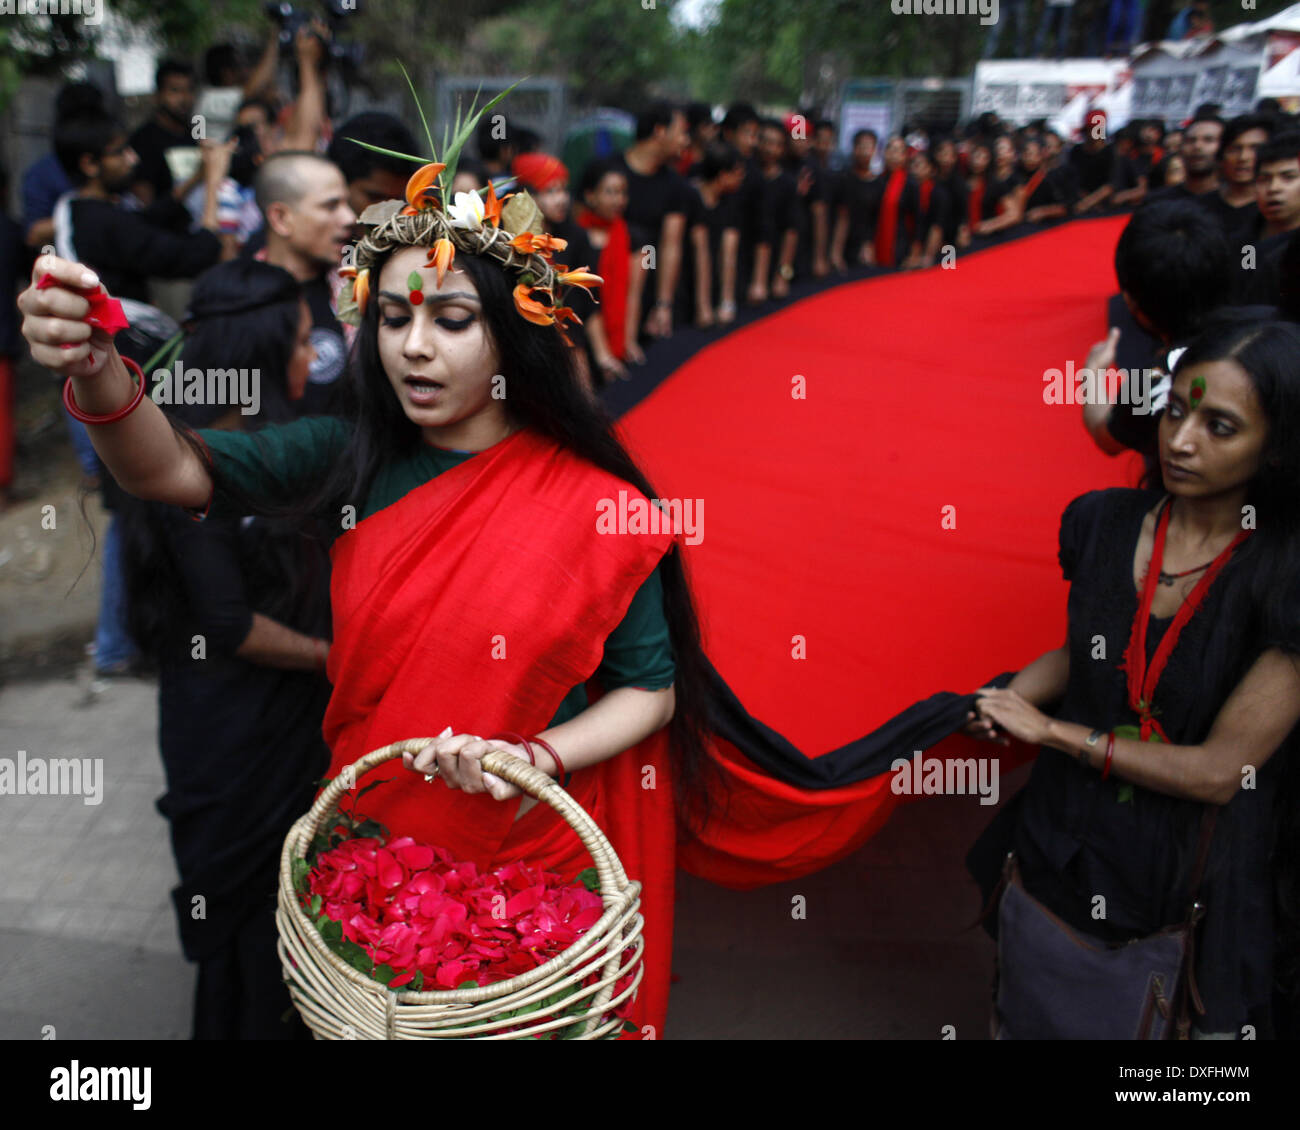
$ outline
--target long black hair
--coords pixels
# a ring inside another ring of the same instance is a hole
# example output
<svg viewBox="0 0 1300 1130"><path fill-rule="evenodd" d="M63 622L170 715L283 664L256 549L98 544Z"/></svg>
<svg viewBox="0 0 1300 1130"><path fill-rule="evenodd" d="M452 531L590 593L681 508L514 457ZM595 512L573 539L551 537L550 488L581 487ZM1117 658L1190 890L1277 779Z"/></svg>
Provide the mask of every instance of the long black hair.
<svg viewBox="0 0 1300 1130"><path fill-rule="evenodd" d="M302 300L301 286L286 270L266 263L245 259L219 264L196 279L186 320L187 332L177 359L181 370L245 369L256 376L259 411L237 415L242 429L252 431L295 418L286 377L299 335ZM125 496L119 510L123 526L128 630L138 646L160 660L169 629L193 619L193 612L168 531L169 522L184 521L173 508ZM262 579L257 610L285 623L319 618L308 611L327 600L327 578L320 553L303 544L302 534L292 523L276 520L257 531L258 575ZM184 429L207 426L232 410L230 404L161 404L171 423Z"/></svg>
<svg viewBox="0 0 1300 1130"><path fill-rule="evenodd" d="M508 394L502 402L510 423L536 431L598 467L633 485L648 498L657 497L652 485L616 437L610 416L584 393L572 367L571 354L554 327L533 325L517 314L512 293L514 282L493 262L473 254L458 253L455 265L466 272L478 291L487 332L495 349ZM340 458L315 490L282 512L289 516L338 514L342 506L352 504L360 513L381 465L421 449L422 430L406 416L385 372L378 347L379 301L372 296L354 341L340 401L340 414L350 423L349 440ZM702 652L698 620L680 552L674 546L660 562L664 607L675 663L675 710L670 726L675 765L674 779L678 810L688 828L698 828L707 816L709 763L705 752L707 663ZM370 267L374 291L387 256Z"/></svg>
<svg viewBox="0 0 1300 1130"><path fill-rule="evenodd" d="M1263 647L1281 645L1294 654L1300 649L1300 500L1295 489L1300 482L1300 326L1281 322L1217 320L1204 330L1179 358L1174 375L1195 364L1232 360L1247 373L1269 426L1259 470L1247 486L1246 504L1254 508L1255 531L1231 557L1216 584L1223 584L1222 624L1256 646L1217 650L1206 656L1215 691L1205 697L1203 730L1207 733L1212 717L1247 672ZM1273 816L1273 872L1278 920L1277 977L1286 994L1300 996L1300 773L1294 730L1278 753L1278 785ZM1149 467L1142 485L1153 490L1161 486L1159 466ZM1216 656L1229 655L1228 662L1216 662Z"/></svg>

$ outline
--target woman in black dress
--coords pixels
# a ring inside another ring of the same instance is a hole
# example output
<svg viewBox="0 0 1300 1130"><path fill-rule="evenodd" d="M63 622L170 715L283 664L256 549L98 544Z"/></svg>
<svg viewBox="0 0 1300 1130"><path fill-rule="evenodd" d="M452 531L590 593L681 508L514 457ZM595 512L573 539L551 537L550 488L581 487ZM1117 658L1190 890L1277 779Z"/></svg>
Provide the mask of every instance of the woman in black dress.
<svg viewBox="0 0 1300 1130"><path fill-rule="evenodd" d="M1205 1013L1192 1015L1193 1035L1226 1037L1277 1032L1280 1005L1293 998L1296 951L1296 723L1300 716L1300 509L1293 485L1300 480L1300 447L1291 428L1300 415L1300 331L1288 324L1257 322L1216 327L1197 339L1179 361L1159 431L1160 463L1146 489L1108 489L1083 494L1066 508L1060 528L1060 562L1070 587L1067 642L1025 667L1005 690L981 688L969 732L1005 742L1004 733L1042 747L1029 782L975 845L968 864L987 892L993 890L1006 852L1015 851L1028 893L1079 932L1104 942L1123 942L1186 920L1194 852L1206 806L1218 806L1200 901L1208 905L1195 949L1195 975ZM1096 917L1097 896L1104 898L1104 917Z"/></svg>
<svg viewBox="0 0 1300 1130"><path fill-rule="evenodd" d="M330 759L320 729L331 689L323 673L330 632L329 561L325 544L284 523L257 518L192 520L175 507L128 498L127 578L132 634L153 652L159 665L159 742L168 788L157 807L168 820L180 883L173 893L183 951L198 966L193 1031L194 1039L291 1039L311 1036L292 1009L277 957L274 917L280 849L291 824L308 809ZM291 402L303 395L312 358L310 313L291 274L270 264L242 259L215 267L197 280L191 303L192 326L180 354L182 370L246 368L257 373L260 405L252 415L226 404L182 404L168 410L189 425L250 429L294 419Z"/></svg>

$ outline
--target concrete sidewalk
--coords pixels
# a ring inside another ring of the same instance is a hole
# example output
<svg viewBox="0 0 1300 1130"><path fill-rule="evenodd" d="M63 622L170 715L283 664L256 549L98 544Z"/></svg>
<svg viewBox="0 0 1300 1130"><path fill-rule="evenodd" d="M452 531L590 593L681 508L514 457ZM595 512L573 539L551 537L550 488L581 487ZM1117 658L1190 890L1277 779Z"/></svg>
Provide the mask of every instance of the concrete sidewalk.
<svg viewBox="0 0 1300 1130"><path fill-rule="evenodd" d="M75 796L0 796L0 1039L40 1039L48 1025L59 1039L183 1039L189 1035L194 970L181 956L169 891L177 880L164 820L153 806L164 787L156 740L156 687L145 681L92 682L84 671L77 676L9 685L0 690L0 757L103 757L105 766L102 804L88 805ZM904 806L882 832L849 859L804 880L738 893L680 875L670 1036L676 1039L940 1038L945 1025L953 1025L957 1039L987 1038L987 997L994 947L981 930L963 929L979 911L978 893L962 867L965 850L995 811L972 797L939 797ZM1007 798L1025 778L1023 770L1001 782ZM791 916L795 895L805 898L806 919Z"/></svg>

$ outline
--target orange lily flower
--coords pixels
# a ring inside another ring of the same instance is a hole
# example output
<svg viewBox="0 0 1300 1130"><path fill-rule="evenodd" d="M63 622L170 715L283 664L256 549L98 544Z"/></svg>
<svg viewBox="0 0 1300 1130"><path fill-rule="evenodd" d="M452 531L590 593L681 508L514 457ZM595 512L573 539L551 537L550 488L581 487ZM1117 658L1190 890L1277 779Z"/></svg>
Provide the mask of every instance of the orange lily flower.
<svg viewBox="0 0 1300 1130"><path fill-rule="evenodd" d="M364 313L369 298L369 268L362 270L355 275L353 286L354 298L359 310Z"/></svg>
<svg viewBox="0 0 1300 1130"><path fill-rule="evenodd" d="M539 253L545 256L554 252L563 251L567 246L566 240L545 234L538 234L526 231L513 238L508 245L515 250L525 254Z"/></svg>
<svg viewBox="0 0 1300 1130"><path fill-rule="evenodd" d="M436 241L429 253L426 266L435 266L437 271L437 278L438 286L441 287L445 273L452 265L455 255L455 247L451 240L443 237Z"/></svg>
<svg viewBox="0 0 1300 1130"><path fill-rule="evenodd" d="M515 304L520 314L530 322L540 325L550 325L555 323L555 316L551 308L530 297L533 288L520 284L514 288L513 295Z"/></svg>
<svg viewBox="0 0 1300 1130"><path fill-rule="evenodd" d="M566 321L582 324L582 320L571 307L564 306L554 308L553 312L556 322L562 327Z"/></svg>
<svg viewBox="0 0 1300 1130"><path fill-rule="evenodd" d="M501 201L496 197L493 184L489 179L488 189L484 201L484 223L499 227L501 211Z"/></svg>
<svg viewBox="0 0 1300 1130"><path fill-rule="evenodd" d="M338 273L341 278L355 278L357 273L356 267L347 267L345 268L340 268Z"/></svg>
<svg viewBox="0 0 1300 1130"><path fill-rule="evenodd" d="M568 286L579 286L585 288L602 285L604 280L599 276L589 272L588 267L584 266L571 271L564 269L562 265L557 265L559 272L556 277L558 284Z"/></svg>
<svg viewBox="0 0 1300 1130"><path fill-rule="evenodd" d="M419 210L419 206L425 203L425 196L433 187L439 175L447 167L443 163L431 163L423 166L415 172L407 182L405 193L408 208L403 210L403 215Z"/></svg>

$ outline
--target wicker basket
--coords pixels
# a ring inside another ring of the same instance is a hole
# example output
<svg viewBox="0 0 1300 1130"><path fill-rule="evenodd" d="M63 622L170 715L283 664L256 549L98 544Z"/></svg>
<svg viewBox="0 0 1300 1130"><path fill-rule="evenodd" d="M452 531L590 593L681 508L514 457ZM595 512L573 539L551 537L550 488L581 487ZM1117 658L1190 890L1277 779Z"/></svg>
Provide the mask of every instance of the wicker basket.
<svg viewBox="0 0 1300 1130"><path fill-rule="evenodd" d="M433 738L400 741L365 755L332 781L290 831L282 849L277 913L278 949L293 1003L318 1039L514 1039L536 1037L567 1027L576 1039L615 1039L625 1023L612 1011L635 993L644 973L640 883L628 879L609 841L589 816L553 779L513 755L493 751L483 757L482 768L556 809L577 834L595 862L604 908L603 916L571 946L537 969L487 986L444 991L394 991L359 972L331 951L302 906L293 883L293 861L303 859L319 830L329 827L343 794L368 771L406 752L419 753ZM574 991L560 1002L520 1016L502 1018L499 1014L534 1004L570 987ZM615 997L616 983L630 972L633 980ZM583 1006L580 1013L567 1012L577 1003ZM597 973L591 986L580 983Z"/></svg>

